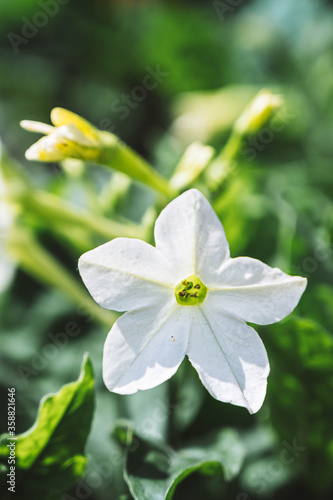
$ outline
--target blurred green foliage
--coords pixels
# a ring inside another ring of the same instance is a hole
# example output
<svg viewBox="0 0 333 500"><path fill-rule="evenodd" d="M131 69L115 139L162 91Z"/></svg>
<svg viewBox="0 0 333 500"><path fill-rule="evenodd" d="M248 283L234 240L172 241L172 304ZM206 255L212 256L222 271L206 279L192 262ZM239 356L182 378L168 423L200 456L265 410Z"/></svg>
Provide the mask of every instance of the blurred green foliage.
<svg viewBox="0 0 333 500"><path fill-rule="evenodd" d="M213 433L218 437L226 426L238 433L247 453L240 475L227 484L216 469L216 477L192 473L175 489L174 498L249 500L293 498L328 500L332 497L333 435L333 346L332 332L333 316L333 182L332 169L333 147L333 4L325 0L282 1L266 0L243 1L225 12L222 19L213 2L147 2L75 1L64 3L30 39L23 35L27 21L33 23L45 3L32 0L2 0L0 4L0 136L12 156L22 164L33 185L102 215L139 221L154 199L153 194L135 185L113 188L108 173L98 168L78 176L65 174L55 165L28 164L23 155L34 139L18 127L19 120L26 118L48 122L49 109L58 105L77 111L98 127L111 130L145 156L164 174L169 176L189 143L197 139L221 150L235 119L257 91L266 86L283 95L286 103L278 117L255 136L244 138L235 170L212 201L224 225L233 256L248 255L292 273L308 277L308 287L295 314L281 323L258 329L267 348L271 366L267 398L261 412L251 417L245 410L217 402L205 392L187 360L171 381L148 392L125 397L109 393L101 381L101 357L107 331L59 292L49 290L18 269L13 285L0 299L1 359L1 395L6 402L8 386L17 388L17 429L20 434L32 426L41 397L75 378L83 352L90 351L96 374L96 409L87 446L88 463L83 482L67 490L67 498L79 498L83 491L91 500L128 499L132 498L123 474L124 449L111 433L120 418L129 420L143 447L128 456L128 474L139 484L135 462L144 460L144 451L167 446L177 451L196 445L203 452L202 440ZM64 224L53 227L41 217L25 212L25 223L76 279L77 259L81 252L103 241L102 237L70 229ZM165 74L142 100L135 98L134 87L141 86L147 73L158 68ZM88 429L89 408L72 425ZM27 38L14 50L11 33ZM30 497L34 499L49 480L42 479ZM7 430L6 412L1 412L1 430ZM27 379L17 368L22 365L31 371ZM74 325L72 336L65 334L69 324ZM164 465L153 455L154 468ZM82 444L70 456L83 454ZM130 95L130 105L125 105L123 95ZM64 480L63 491L70 485ZM47 354L52 346L54 355Z"/></svg>
<svg viewBox="0 0 333 500"><path fill-rule="evenodd" d="M157 500L171 500L177 485L186 477L196 472L206 475L222 475L226 481L230 481L239 473L245 454L244 448L236 433L230 429L225 429L220 432L210 436L210 442L197 442L195 446L180 449L176 452L168 447L138 440L127 443L129 450L126 457L125 479L135 500L140 500L144 498L153 498Z"/></svg>
<svg viewBox="0 0 333 500"><path fill-rule="evenodd" d="M45 397L41 402L37 419L33 427L23 434L17 436L13 439L8 433L0 437L0 459L3 466L2 475L2 492L3 498L9 498L12 493L32 499L36 491L46 497L55 498L74 482L75 478L79 477L83 474L87 460L84 454L84 447L90 430L94 407L94 379L92 365L89 357L85 356L82 366L81 376L78 381L64 386L57 394ZM15 468L13 490L8 494L7 490L8 486L9 473L13 463ZM15 460L9 460L10 450L14 450Z"/></svg>

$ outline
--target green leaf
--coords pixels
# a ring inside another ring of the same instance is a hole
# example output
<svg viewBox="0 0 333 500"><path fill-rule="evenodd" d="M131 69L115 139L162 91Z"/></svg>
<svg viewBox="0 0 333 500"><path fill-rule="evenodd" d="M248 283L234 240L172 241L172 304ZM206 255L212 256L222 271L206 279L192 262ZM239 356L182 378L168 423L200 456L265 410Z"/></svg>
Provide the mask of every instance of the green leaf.
<svg viewBox="0 0 333 500"><path fill-rule="evenodd" d="M90 430L94 408L94 380L92 363L88 355L85 355L82 365L80 377L77 381L63 386L57 394L45 396L41 401L36 422L31 429L16 437L15 444L17 483L17 491L23 488L27 497L35 491L39 491L40 497L54 495L56 491L63 492L74 482L75 478L83 474L87 460L84 454L85 443ZM8 442L15 440L6 434L0 437L0 461L6 464L9 454Z"/></svg>
<svg viewBox="0 0 333 500"><path fill-rule="evenodd" d="M147 441L135 437L128 451L126 463L125 478L133 497L137 500L145 498L151 498L155 500L170 500L173 496L177 485L185 478L194 472L199 472L206 475L223 475L226 481L233 479L239 472L243 462L245 454L244 448L236 432L230 429L226 429L210 437L209 440L201 441L192 446L175 451L163 444L157 442Z"/></svg>

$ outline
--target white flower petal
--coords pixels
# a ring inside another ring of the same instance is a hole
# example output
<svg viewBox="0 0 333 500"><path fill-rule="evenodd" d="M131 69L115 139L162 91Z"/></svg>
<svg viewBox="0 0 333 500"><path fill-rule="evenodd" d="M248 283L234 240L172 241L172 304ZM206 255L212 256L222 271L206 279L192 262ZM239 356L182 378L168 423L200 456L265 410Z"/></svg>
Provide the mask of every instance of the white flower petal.
<svg viewBox="0 0 333 500"><path fill-rule="evenodd" d="M65 157L63 151L59 149L59 138L57 133L54 132L50 134L45 136L40 139L29 148L25 153L26 159L33 161L48 161L53 162L62 161Z"/></svg>
<svg viewBox="0 0 333 500"><path fill-rule="evenodd" d="M119 311L136 309L169 300L171 296L175 301L173 288L177 283L174 278L172 270L168 263L157 249L142 241L128 238L117 238L112 241L98 247L82 255L79 261L79 270L82 278L91 295L102 307Z"/></svg>
<svg viewBox="0 0 333 500"><path fill-rule="evenodd" d="M41 122L29 120L23 120L20 122L20 126L26 130L33 132L41 133L47 135L51 133L55 130L55 127Z"/></svg>
<svg viewBox="0 0 333 500"><path fill-rule="evenodd" d="M265 397L269 365L266 352L262 342L255 330L239 320L223 315L205 302L202 307L194 307L197 319L193 324L188 352L188 356L192 364L197 371L202 382L213 397L221 401L228 402L235 405L246 407L251 414L259 410Z"/></svg>
<svg viewBox="0 0 333 500"><path fill-rule="evenodd" d="M247 321L259 324L269 324L279 321L291 313L297 305L306 287L307 279L297 276L289 276L277 268L272 268L258 260L246 257L240 257L234 259L230 259L216 275L214 282L210 283L209 300L215 308L223 309L234 315Z"/></svg>
<svg viewBox="0 0 333 500"><path fill-rule="evenodd" d="M61 141L62 138L69 141L82 145L89 147L94 145L83 133L80 129L76 127L76 125L69 123L70 124L60 126L56 128L54 133L58 138Z"/></svg>
<svg viewBox="0 0 333 500"><path fill-rule="evenodd" d="M152 388L169 379L176 371L183 359L188 345L189 323L183 320L183 316L187 316L185 308L177 305L174 300L170 300L163 305L145 308L132 312L128 312L116 321L108 336L104 347L103 370L104 381L109 390L122 394L131 394L139 390L144 390Z"/></svg>
<svg viewBox="0 0 333 500"><path fill-rule="evenodd" d="M172 265L179 281L193 274L197 275L204 284L211 281L219 268L225 260L229 258L229 248L223 227L207 199L196 189L191 189L175 199L162 211L155 224L155 236L156 246Z"/></svg>

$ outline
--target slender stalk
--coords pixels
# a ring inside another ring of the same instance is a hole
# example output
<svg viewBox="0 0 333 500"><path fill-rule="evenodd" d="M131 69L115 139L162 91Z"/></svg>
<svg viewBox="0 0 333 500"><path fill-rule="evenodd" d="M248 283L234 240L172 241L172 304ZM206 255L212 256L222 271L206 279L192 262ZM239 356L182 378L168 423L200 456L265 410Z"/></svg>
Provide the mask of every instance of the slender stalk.
<svg viewBox="0 0 333 500"><path fill-rule="evenodd" d="M61 222L81 227L93 233L98 234L107 239L112 239L116 237L125 237L142 238L143 232L140 226L129 221L122 223L110 219L90 212L90 211L80 209L59 197L50 193L40 190L24 191L20 196L22 204L25 208L52 222L58 224Z"/></svg>
<svg viewBox="0 0 333 500"><path fill-rule="evenodd" d="M93 301L88 293L62 265L44 248L39 243L30 232L22 228L18 227L11 231L6 246L9 253L19 264L28 273L43 283L49 285L67 295L72 302L80 306L80 309L89 314L94 319L103 325L110 327L117 318L116 314L101 308L98 304Z"/></svg>
<svg viewBox="0 0 333 500"><path fill-rule="evenodd" d="M243 137L243 135L238 132L233 130L229 139L220 153L207 168L205 176L205 180L210 190L215 191L219 189L224 181L235 169L235 163L234 161L239 151Z"/></svg>
<svg viewBox="0 0 333 500"><path fill-rule="evenodd" d="M155 189L168 197L173 197L177 195L177 191L170 185L169 181L152 168L150 164L128 146L111 134L103 136L105 140L105 145L97 161L97 163L113 168L128 175L132 178L145 184Z"/></svg>
<svg viewBox="0 0 333 500"><path fill-rule="evenodd" d="M132 183L132 179L126 175L120 172L115 172L110 179L106 184L103 189L99 197L99 204L104 212L115 211L118 203L126 197L129 191L130 187Z"/></svg>

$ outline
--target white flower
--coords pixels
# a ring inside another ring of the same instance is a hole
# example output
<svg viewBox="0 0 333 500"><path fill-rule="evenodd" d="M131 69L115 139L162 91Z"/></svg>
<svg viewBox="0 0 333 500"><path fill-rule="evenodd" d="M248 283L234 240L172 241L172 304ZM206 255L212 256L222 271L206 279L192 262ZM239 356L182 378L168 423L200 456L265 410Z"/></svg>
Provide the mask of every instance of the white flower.
<svg viewBox="0 0 333 500"><path fill-rule="evenodd" d="M79 271L90 293L101 306L118 311L128 311L115 322L107 338L104 350L103 373L105 384L113 393L128 394L151 388L169 379L176 371L186 354L209 392L216 399L245 407L252 413L258 411L264 401L269 365L266 352L262 342L254 329L247 325L246 321L263 325L279 321L294 310L306 286L306 278L292 277L255 259L244 257L230 258L229 248L222 225L206 198L197 190L191 189L172 201L161 213L156 222L155 229L156 247L135 239L118 238L84 254L79 260Z"/></svg>
<svg viewBox="0 0 333 500"><path fill-rule="evenodd" d="M28 160L45 161L62 161L68 158L73 158L89 160L97 158L99 154L101 145L98 131L87 121L74 113L62 108L54 108L51 112L51 120L54 126L38 122L27 120L20 121L20 125L25 129L34 132L46 134L26 151L25 155Z"/></svg>

